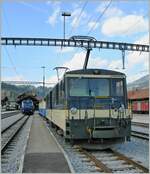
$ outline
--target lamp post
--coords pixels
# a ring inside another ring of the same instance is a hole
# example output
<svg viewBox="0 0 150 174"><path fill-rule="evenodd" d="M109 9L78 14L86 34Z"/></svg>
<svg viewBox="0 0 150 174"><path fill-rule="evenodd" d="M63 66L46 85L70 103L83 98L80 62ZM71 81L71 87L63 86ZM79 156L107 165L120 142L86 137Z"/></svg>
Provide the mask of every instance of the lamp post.
<svg viewBox="0 0 150 174"><path fill-rule="evenodd" d="M64 16L64 40L65 38L65 17L67 16L71 16L71 13L66 12L62 12L62 16Z"/></svg>
<svg viewBox="0 0 150 174"><path fill-rule="evenodd" d="M43 69L43 98L45 95L45 66L40 67Z"/></svg>

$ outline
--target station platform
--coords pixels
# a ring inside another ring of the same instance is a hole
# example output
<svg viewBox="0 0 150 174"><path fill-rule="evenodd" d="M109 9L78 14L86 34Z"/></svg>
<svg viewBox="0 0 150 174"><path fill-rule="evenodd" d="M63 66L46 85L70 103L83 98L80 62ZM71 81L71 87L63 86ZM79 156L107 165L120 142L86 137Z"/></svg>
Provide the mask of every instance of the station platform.
<svg viewBox="0 0 150 174"><path fill-rule="evenodd" d="M43 119L37 114L36 113L33 117L33 121L32 124L29 138L25 156L24 161L23 169L23 173L71 173L67 162L62 152L58 146L54 139L47 129Z"/></svg>
<svg viewBox="0 0 150 174"><path fill-rule="evenodd" d="M149 114L133 114L133 118L132 121L135 122L145 123L149 123Z"/></svg>

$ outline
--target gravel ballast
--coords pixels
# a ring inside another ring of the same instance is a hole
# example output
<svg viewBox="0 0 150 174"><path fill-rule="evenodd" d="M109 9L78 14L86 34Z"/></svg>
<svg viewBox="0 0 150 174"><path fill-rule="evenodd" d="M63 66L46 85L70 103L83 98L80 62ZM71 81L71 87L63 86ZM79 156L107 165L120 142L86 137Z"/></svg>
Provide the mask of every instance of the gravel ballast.
<svg viewBox="0 0 150 174"><path fill-rule="evenodd" d="M134 138L132 137L130 142L126 142L122 144L117 144L112 147L117 151L134 160L138 162L144 166L148 168L149 166L149 144L147 140L143 140L138 138ZM79 173L83 173L95 172L96 167L90 162L85 159L77 150L75 146L73 146L68 143L66 143L64 139L56 133L56 131L47 124L48 129L53 133L58 142L62 147L68 156L69 159L73 167L75 172ZM102 152L98 152L96 153L100 153Z"/></svg>
<svg viewBox="0 0 150 174"><path fill-rule="evenodd" d="M31 126L33 117L31 116L27 121L26 123L15 138L12 141L10 145L8 145L7 152L2 155L1 156L1 169L3 173L20 173L22 172L22 168L24 157L25 152L26 148L27 142L28 139Z"/></svg>
<svg viewBox="0 0 150 174"><path fill-rule="evenodd" d="M149 166L149 161L148 163L149 155L149 144L147 140L143 140L138 138L131 138L131 140L130 142L126 142L122 144L117 144L112 147L117 151L134 160L140 163L144 166L148 168ZM62 147L68 156L69 159L73 167L75 172L80 173L87 173L94 172L96 171L96 167L90 162L85 160L84 156L83 156L76 150L75 146L70 145L70 144L65 142L64 138L58 135L55 130L50 127L51 126L47 124L48 129L53 133L58 142ZM102 152L98 152L96 153L100 153Z"/></svg>

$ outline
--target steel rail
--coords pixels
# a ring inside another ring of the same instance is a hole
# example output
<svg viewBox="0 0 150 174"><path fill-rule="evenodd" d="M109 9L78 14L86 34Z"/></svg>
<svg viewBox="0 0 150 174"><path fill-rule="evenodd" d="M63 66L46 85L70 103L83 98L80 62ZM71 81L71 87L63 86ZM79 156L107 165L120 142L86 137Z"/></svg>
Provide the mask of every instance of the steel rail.
<svg viewBox="0 0 150 174"><path fill-rule="evenodd" d="M135 137L141 138L142 139L149 140L149 134L147 133L135 131L131 131L131 135Z"/></svg>
<svg viewBox="0 0 150 174"><path fill-rule="evenodd" d="M18 45L27 46L60 46L60 47L64 46L71 47L76 47L93 48L112 49L123 50L134 51L138 51L149 52L149 45L135 44L128 43L122 42L118 42L100 41L90 41L82 39L78 40L70 39L65 39L47 38L35 38L11 37L2 37L0 41L0 44L3 45L9 45L20 46Z"/></svg>
<svg viewBox="0 0 150 174"><path fill-rule="evenodd" d="M16 131L13 131L13 132L10 137L9 136L7 140L1 147L1 153L2 155L5 151L7 147L18 133L24 125L28 119L29 117L28 115L27 118L26 117L24 121L23 118L24 120L24 116L20 121L19 119L20 123L23 119L23 122L14 130Z"/></svg>
<svg viewBox="0 0 150 174"><path fill-rule="evenodd" d="M9 129L19 121L22 119L23 119L24 116L21 117L14 122L3 130L0 132L3 133Z"/></svg>
<svg viewBox="0 0 150 174"><path fill-rule="evenodd" d="M115 155L119 157L117 158L125 161L127 162L127 163L132 165L141 170L145 173L149 173L149 169L140 164L135 161L134 161L122 154L112 149L108 149L115 154Z"/></svg>
<svg viewBox="0 0 150 174"><path fill-rule="evenodd" d="M96 159L96 157L87 151L80 147L79 148L80 152L81 152L87 156L92 162L94 162L96 166L102 170L103 172L108 173L112 173L112 170L105 165L105 164L100 161L101 160Z"/></svg>
<svg viewBox="0 0 150 174"><path fill-rule="evenodd" d="M103 152L110 152L116 157L118 158L115 160L122 160L125 162L123 163L121 164L129 164L135 168L136 169L142 170L144 173L148 173L149 171L149 169L134 161L122 154L112 149L109 148L102 151ZM86 155L90 160L90 161L94 162L97 167L101 170L103 171L101 172L109 173L113 173L113 169L107 167L107 165L102 162L102 161L98 159L91 153L86 150L85 150L81 147L79 147L80 154L81 153L82 153Z"/></svg>
<svg viewBox="0 0 150 174"><path fill-rule="evenodd" d="M149 123L145 123L137 122L131 122L131 124L136 126L147 127L148 128L149 127Z"/></svg>
<svg viewBox="0 0 150 174"><path fill-rule="evenodd" d="M1 114L1 119L4 119L9 117L14 116L20 113L19 111L12 111L14 112L2 113Z"/></svg>

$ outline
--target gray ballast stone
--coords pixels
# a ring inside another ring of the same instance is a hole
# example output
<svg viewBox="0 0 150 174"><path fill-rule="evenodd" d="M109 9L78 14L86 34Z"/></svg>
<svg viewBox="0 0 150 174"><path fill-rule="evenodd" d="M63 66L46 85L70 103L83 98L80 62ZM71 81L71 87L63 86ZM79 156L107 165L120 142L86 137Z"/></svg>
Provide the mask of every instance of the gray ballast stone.
<svg viewBox="0 0 150 174"><path fill-rule="evenodd" d="M25 156L24 164L23 173L70 173L70 170L66 161L62 153L29 153L25 155Z"/></svg>

